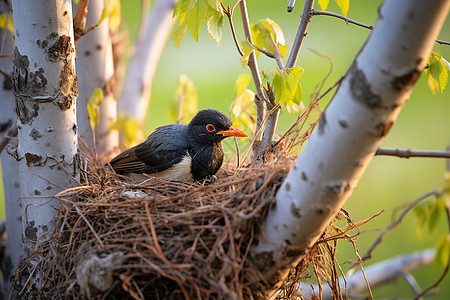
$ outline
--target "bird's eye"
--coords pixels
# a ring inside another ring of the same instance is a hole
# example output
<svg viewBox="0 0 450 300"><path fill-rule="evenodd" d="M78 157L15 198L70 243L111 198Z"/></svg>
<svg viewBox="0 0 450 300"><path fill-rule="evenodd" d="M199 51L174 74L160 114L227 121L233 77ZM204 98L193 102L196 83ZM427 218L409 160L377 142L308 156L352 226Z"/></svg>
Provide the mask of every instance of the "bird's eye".
<svg viewBox="0 0 450 300"><path fill-rule="evenodd" d="M206 125L206 128L208 132L212 132L215 131L215 127L211 124L207 124L209 125Z"/></svg>

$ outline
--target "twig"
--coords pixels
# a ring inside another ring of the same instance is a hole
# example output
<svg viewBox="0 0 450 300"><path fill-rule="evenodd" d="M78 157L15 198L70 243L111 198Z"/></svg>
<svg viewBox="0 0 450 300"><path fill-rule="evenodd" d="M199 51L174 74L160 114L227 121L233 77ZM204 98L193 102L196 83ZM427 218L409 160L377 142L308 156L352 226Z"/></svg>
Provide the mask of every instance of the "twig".
<svg viewBox="0 0 450 300"><path fill-rule="evenodd" d="M369 25L359 22L338 14L326 11L318 11L313 9L309 12L311 16L322 15L330 16L343 20L348 24L350 23L367 29L371 30L375 29L373 25ZM450 42L444 41L443 40L435 39L436 43L437 43L441 45L450 45Z"/></svg>
<svg viewBox="0 0 450 300"><path fill-rule="evenodd" d="M239 44L235 30L234 25L232 21L232 17L236 6L242 0L238 0L233 6L230 10L230 7L226 8L222 2L220 2L221 5L225 14L228 18L232 34L235 45L240 55L243 56L244 54Z"/></svg>
<svg viewBox="0 0 450 300"><path fill-rule="evenodd" d="M96 232L88 220L81 211L78 206L75 206L75 208L77 212L83 219L93 234L94 236L97 240L101 246L104 246L104 244L97 234Z"/></svg>
<svg viewBox="0 0 450 300"><path fill-rule="evenodd" d="M297 61L300 50L303 40L306 35L307 28L311 18L310 12L312 9L315 0L305 0L305 2L298 30L291 50L290 55L286 64L286 68L291 68L295 66Z"/></svg>
<svg viewBox="0 0 450 300"><path fill-rule="evenodd" d="M290 0L288 5L287 8L287 12L292 12L295 4L296 0Z"/></svg>
<svg viewBox="0 0 450 300"><path fill-rule="evenodd" d="M250 45L253 48L259 51L269 57L269 58L276 59L276 55L273 53L265 49L260 48L252 43L247 39L247 41Z"/></svg>
<svg viewBox="0 0 450 300"><path fill-rule="evenodd" d="M313 9L310 11L310 15L312 16L321 15L325 15L330 16L344 20L348 25L349 23L371 30L375 29L374 28L374 26L365 24L360 22L358 22L344 16L334 13L326 11L318 11Z"/></svg>
<svg viewBox="0 0 450 300"><path fill-rule="evenodd" d="M438 190L434 190L424 194L409 204L407 207L396 220L391 223L380 235L362 257L361 260L362 261L366 260L372 257L372 254L375 248L381 243L384 238L384 236L397 226L397 225L401 223L406 214L420 202L426 199L431 196L437 196L440 194ZM356 266L356 264L353 265L353 266L349 268L349 274L352 274L353 271Z"/></svg>
<svg viewBox="0 0 450 300"><path fill-rule="evenodd" d="M257 94L259 98L255 97L255 102L257 109L257 121L256 125L257 129L261 125L264 118L264 113L265 109L264 106L264 102L260 100L264 98L261 88L262 81L259 72L258 65L257 65L255 53L253 51L249 57L248 65L251 71ZM251 35L250 25L248 17L246 2L245 0L242 0L239 2L242 21L243 26L246 39L253 43ZM257 135L255 134L256 139L254 140L258 141L261 139L260 134Z"/></svg>
<svg viewBox="0 0 450 300"><path fill-rule="evenodd" d="M422 150L401 149L385 148L380 148L376 151L375 155L382 155L397 156L403 158L417 157L440 158L445 158L449 159L450 157L450 151L444 151Z"/></svg>

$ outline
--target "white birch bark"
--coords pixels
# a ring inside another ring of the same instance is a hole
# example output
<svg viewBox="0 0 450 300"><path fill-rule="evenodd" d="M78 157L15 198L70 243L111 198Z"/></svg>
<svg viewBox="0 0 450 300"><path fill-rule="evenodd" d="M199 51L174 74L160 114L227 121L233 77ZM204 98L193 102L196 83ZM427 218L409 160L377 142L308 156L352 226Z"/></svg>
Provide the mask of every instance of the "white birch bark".
<svg viewBox="0 0 450 300"><path fill-rule="evenodd" d="M402 107L408 99L413 86L424 68L436 38L446 18L450 4L450 0L428 1L404 1L388 0L379 8L379 17L374 30L350 69L318 125L277 194L276 201L265 220L263 232L257 237L257 241L251 251L251 256L266 280L273 285L274 291L287 273L287 268L296 265L321 236L325 228L334 217L352 192L374 155L381 141L393 125Z"/></svg>
<svg viewBox="0 0 450 300"><path fill-rule="evenodd" d="M21 181L23 238L25 255L29 256L33 250L33 245L49 233L54 225L54 219L61 206L60 201L51 197L63 189L76 185L79 179L79 156L77 148L77 131L75 102L77 93L76 84L71 1L61 0L36 0L31 4L27 1L13 1L13 10L15 37L14 86L16 98L18 118L18 147L16 153ZM39 272L37 271L31 284L39 287Z"/></svg>
<svg viewBox="0 0 450 300"><path fill-rule="evenodd" d="M88 33L77 42L77 53L76 66L78 83L77 118L80 137L84 140L92 153L94 153L94 140L92 130L90 126L87 108L87 104L93 92L96 88L102 88L104 97L100 109L99 123L95 129L95 135L96 149L98 153L107 158L117 153L119 148L119 134L117 130L109 130L110 125L116 121L117 115L117 101L113 93L113 84L114 68L111 37L109 29L109 18L106 18L99 26ZM86 28L88 28L98 23L105 5L104 0L89 1Z"/></svg>
<svg viewBox="0 0 450 300"><path fill-rule="evenodd" d="M22 242L21 236L22 232L22 225L21 220L22 210L20 206L20 181L17 161L4 149L1 154L1 163L3 179L3 190L5 206L7 236L5 254L3 258L2 267L3 280L2 285L3 298L8 298L11 287L9 279L14 273L17 267L19 258L23 253L21 246ZM15 100L12 88L12 78L0 73L0 140L3 140L10 129L16 126ZM0 66L3 70L12 74L12 64L14 49L14 42L11 33L4 29L0 29L0 53L6 55L10 53L11 57L0 58ZM0 13L6 13L11 12L11 9L5 0L0 2Z"/></svg>
<svg viewBox="0 0 450 300"><path fill-rule="evenodd" d="M166 42L175 21L172 17L174 8L176 1L172 0L158 0L152 7L150 15L148 16L144 26L135 47L135 53L130 63L127 73L118 105L118 109L119 115L129 116L135 118L139 124L143 124L148 110L153 79L156 71L157 65Z"/></svg>

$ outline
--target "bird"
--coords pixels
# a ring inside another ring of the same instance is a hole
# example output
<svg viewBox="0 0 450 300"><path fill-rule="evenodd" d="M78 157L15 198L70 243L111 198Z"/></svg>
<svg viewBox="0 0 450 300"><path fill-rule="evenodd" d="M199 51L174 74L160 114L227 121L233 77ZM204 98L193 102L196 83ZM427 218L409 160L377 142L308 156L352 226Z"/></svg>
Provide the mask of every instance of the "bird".
<svg viewBox="0 0 450 300"><path fill-rule="evenodd" d="M240 137L249 137L245 132L233 126L231 120L223 113L215 109L201 109L188 124L173 124L160 127L150 134L145 141L123 152L111 160L109 164L117 174L126 175L136 181L142 181L154 176L170 181L189 182L200 181L215 175L222 165L224 153L221 141L229 136Z"/></svg>

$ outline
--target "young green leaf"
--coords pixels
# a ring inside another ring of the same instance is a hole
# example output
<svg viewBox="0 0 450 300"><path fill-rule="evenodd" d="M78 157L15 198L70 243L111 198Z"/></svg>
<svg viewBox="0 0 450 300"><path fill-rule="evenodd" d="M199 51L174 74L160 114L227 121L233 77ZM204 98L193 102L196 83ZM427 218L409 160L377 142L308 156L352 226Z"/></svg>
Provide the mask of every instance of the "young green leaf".
<svg viewBox="0 0 450 300"><path fill-rule="evenodd" d="M438 91L442 93L446 86L450 70L450 63L446 60L440 55L434 52L432 52L429 58L428 63L428 67L425 72L428 76L428 83L429 87L434 95Z"/></svg>
<svg viewBox="0 0 450 300"><path fill-rule="evenodd" d="M222 38L223 19L223 15L219 12L218 11L214 11L207 21L207 28L208 32L213 39L216 40L217 44L219 44Z"/></svg>
<svg viewBox="0 0 450 300"><path fill-rule="evenodd" d="M249 74L245 73L238 75L238 78L235 83L236 93L237 96L241 95L248 86L251 80L251 76Z"/></svg>
<svg viewBox="0 0 450 300"><path fill-rule="evenodd" d="M186 21L181 24L180 24L177 30L172 33L171 38L171 39L174 43L177 49L179 49L182 41L186 32L187 26L187 21L185 20Z"/></svg>
<svg viewBox="0 0 450 300"><path fill-rule="evenodd" d="M349 0L335 0L335 1L340 8L343 15L346 16L347 16L347 15L349 8Z"/></svg>
<svg viewBox="0 0 450 300"><path fill-rule="evenodd" d="M121 5L120 0L107 0L106 2L106 6L108 11L109 21L109 26L111 31L116 32L120 29L119 28L121 21Z"/></svg>
<svg viewBox="0 0 450 300"><path fill-rule="evenodd" d="M94 130L98 123L100 118L100 106L103 99L103 90L99 88L98 88L93 91L93 92L90 98L87 103L87 107L89 118L90 125L92 129L93 130Z"/></svg>
<svg viewBox="0 0 450 300"><path fill-rule="evenodd" d="M174 9L173 17L176 17L178 14L178 21L180 25L184 22L186 16L190 5L190 0L179 0L176 5Z"/></svg>
<svg viewBox="0 0 450 300"><path fill-rule="evenodd" d="M318 0L319 5L321 9L321 10L326 11L327 8L329 3L329 0Z"/></svg>
<svg viewBox="0 0 450 300"><path fill-rule="evenodd" d="M433 264L434 267L445 266L447 265L450 258L450 234L446 233L448 234L443 235L438 241L436 245L436 253L435 258Z"/></svg>
<svg viewBox="0 0 450 300"><path fill-rule="evenodd" d="M188 30L191 35L194 39L196 41L198 41L199 33L202 23L206 20L207 12L207 7L208 7L205 0L196 0L192 8L189 12L188 21Z"/></svg>

